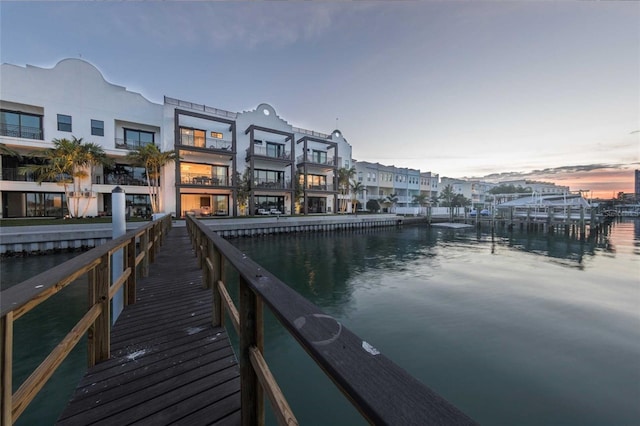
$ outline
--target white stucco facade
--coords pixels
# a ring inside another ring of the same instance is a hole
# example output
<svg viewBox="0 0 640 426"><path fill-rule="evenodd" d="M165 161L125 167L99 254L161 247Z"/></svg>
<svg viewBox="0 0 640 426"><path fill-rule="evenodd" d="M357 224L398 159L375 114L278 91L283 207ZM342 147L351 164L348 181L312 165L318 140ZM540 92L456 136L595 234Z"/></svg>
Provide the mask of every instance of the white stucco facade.
<svg viewBox="0 0 640 426"><path fill-rule="evenodd" d="M233 112L170 98L162 104L151 102L139 94L108 82L94 65L79 59L64 59L52 68L3 64L0 83L0 142L8 149L21 155L54 147L51 140L77 138L100 145L113 163L106 168L99 167L81 181L81 196L53 182L36 183L31 175L22 172L31 159L2 154L3 173L0 188L2 199L1 217L58 216L67 211L65 200L79 204L87 217L110 213L110 193L117 185L126 191L133 215L147 215L148 189L144 172L129 163L126 154L136 146L153 143L163 151L177 150L179 160L164 167L160 179L161 184L160 211L178 216L193 214L228 216L251 214L264 210L284 213L335 213L338 195L336 185L338 167L351 167L351 147L339 130L326 133L297 128L280 117L273 106L264 103L249 111ZM241 206L240 177L249 170L249 192L246 206Z"/></svg>

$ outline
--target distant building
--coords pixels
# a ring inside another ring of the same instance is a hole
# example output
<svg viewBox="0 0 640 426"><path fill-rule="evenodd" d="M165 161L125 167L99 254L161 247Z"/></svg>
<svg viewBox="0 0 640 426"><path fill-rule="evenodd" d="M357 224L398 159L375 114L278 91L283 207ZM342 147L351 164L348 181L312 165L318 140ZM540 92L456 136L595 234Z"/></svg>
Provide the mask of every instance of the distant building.
<svg viewBox="0 0 640 426"><path fill-rule="evenodd" d="M463 179L456 179L445 177L441 177L440 188L442 190L450 184L454 192L454 193L463 195L466 198L470 200L473 207L479 207L481 208L487 206L489 191L496 185L491 183L473 179L469 180Z"/></svg>
<svg viewBox="0 0 640 426"><path fill-rule="evenodd" d="M568 186L563 186L557 185L553 183L547 182L543 182L531 180L512 180L510 181L502 181L498 184L503 185L512 185L516 187L521 187L532 191L538 194L547 195L568 193L570 189Z"/></svg>

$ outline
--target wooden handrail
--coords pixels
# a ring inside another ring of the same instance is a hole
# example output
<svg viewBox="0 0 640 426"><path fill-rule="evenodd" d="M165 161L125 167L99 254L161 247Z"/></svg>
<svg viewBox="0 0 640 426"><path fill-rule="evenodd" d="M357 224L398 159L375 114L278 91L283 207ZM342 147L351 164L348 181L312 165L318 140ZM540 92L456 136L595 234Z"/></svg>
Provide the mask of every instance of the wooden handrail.
<svg viewBox="0 0 640 426"><path fill-rule="evenodd" d="M373 424L476 424L473 420L394 363L365 341L241 252L203 223L188 216L186 222L196 254L206 270L212 268L210 275L215 276L217 285L211 285L214 296L212 319L215 325L222 309L228 305L233 306L225 289L223 266L228 265L238 272L239 280L239 333L240 341L238 358L240 362L241 380L242 398L242 424L262 424L265 415L261 408L262 392L257 386L265 387L275 413L281 424L288 424L291 417L286 405L279 403L285 400L275 381L267 377L262 370L262 305L267 306L285 329L290 333L368 421Z"/></svg>
<svg viewBox="0 0 640 426"><path fill-rule="evenodd" d="M158 248L171 226L171 216L168 215L73 258L66 262L1 292L0 299L0 425L10 425L14 423L76 345L83 335L88 334L88 366L109 358L110 326L110 302L118 289L125 288L124 304L135 302L136 267L142 263L141 276L147 276L149 259L153 259ZM85 274L89 277L88 289L89 303L85 313L69 332L20 386L16 392L12 393L13 359L13 322ZM110 282L111 257L120 250L124 250L123 269L114 283ZM136 242L140 243L140 254L136 256L135 250Z"/></svg>

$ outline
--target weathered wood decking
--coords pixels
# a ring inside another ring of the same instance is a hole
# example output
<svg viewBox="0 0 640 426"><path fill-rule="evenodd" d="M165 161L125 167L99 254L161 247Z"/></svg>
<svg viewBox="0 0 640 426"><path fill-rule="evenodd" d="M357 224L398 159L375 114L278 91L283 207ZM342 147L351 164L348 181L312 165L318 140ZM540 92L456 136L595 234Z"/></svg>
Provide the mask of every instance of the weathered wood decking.
<svg viewBox="0 0 640 426"><path fill-rule="evenodd" d="M58 425L119 424L147 424L151 425L178 424L196 425L205 424L240 424L240 386L238 365L224 328L214 328L211 324L211 290L202 289L201 271L194 256L186 228L173 228L158 255L149 276L138 282L136 303L126 307L113 328L110 359L91 368L79 384L67 407L58 420Z"/></svg>

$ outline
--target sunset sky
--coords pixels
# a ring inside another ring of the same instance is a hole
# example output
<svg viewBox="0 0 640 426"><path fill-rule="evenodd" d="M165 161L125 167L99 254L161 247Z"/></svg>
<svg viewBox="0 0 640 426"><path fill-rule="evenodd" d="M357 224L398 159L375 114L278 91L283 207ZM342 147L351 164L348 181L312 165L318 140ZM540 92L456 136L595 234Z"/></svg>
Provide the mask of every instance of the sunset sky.
<svg viewBox="0 0 640 426"><path fill-rule="evenodd" d="M273 106L278 114L293 125L328 133L338 127L352 146L354 159L431 171L447 177L484 177L489 175L544 180L592 191L594 197L609 198L618 191L633 192L633 170L640 168L640 2L456 1L414 2L4 2L0 2L0 58L3 63L51 67L63 58L81 57L99 68L108 81L138 92L154 102L162 103L163 95L234 111L252 110L263 101Z"/></svg>

